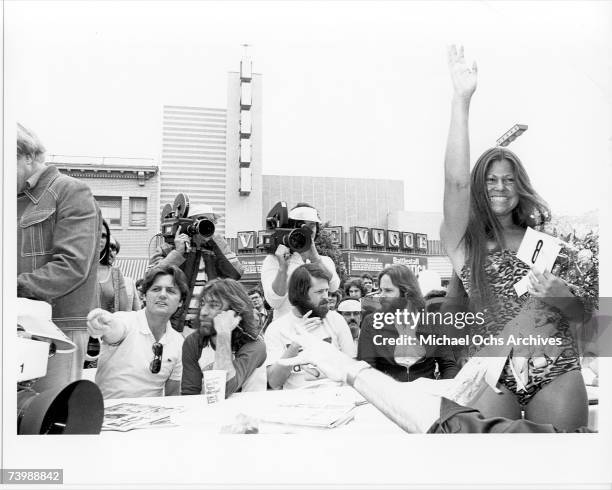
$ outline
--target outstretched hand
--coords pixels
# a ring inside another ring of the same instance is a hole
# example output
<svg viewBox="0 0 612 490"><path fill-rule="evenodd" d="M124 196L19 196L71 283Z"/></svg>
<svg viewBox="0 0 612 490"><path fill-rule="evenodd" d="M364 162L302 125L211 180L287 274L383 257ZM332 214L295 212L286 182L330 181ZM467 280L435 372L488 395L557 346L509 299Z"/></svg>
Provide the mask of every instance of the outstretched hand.
<svg viewBox="0 0 612 490"><path fill-rule="evenodd" d="M471 98L477 86L477 66L475 60L470 67L466 62L464 56L464 51L463 46L450 45L448 49L448 59L449 69L454 88L455 95L464 98Z"/></svg>

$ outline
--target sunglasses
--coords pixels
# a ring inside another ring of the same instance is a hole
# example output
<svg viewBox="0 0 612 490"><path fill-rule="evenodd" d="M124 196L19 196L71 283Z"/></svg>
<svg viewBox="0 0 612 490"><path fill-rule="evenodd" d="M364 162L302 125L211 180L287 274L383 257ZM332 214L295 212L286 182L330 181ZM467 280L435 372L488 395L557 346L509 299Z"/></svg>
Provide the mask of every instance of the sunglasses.
<svg viewBox="0 0 612 490"><path fill-rule="evenodd" d="M117 247L115 245L111 245L108 247L112 250L116 252L117 251Z"/></svg>
<svg viewBox="0 0 612 490"><path fill-rule="evenodd" d="M157 374L160 372L161 368L163 349L163 344L159 343L160 342L156 342L152 345L152 349L154 357L149 366L150 370L153 374Z"/></svg>

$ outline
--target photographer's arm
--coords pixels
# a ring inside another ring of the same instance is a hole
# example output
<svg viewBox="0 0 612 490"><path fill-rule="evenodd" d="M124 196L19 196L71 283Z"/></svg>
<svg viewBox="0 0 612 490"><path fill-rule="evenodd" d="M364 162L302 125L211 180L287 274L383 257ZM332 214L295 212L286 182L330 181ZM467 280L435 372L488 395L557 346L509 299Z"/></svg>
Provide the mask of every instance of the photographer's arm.
<svg viewBox="0 0 612 490"><path fill-rule="evenodd" d="M329 283L329 291L333 293L340 287L340 279L336 271L335 265L333 261L330 257L320 255L313 241L309 250L301 254L303 260L308 260L312 263L320 264L322 266L331 274L331 279Z"/></svg>
<svg viewBox="0 0 612 490"><path fill-rule="evenodd" d="M227 242L222 236L215 234L212 239L207 242L207 248L211 249L215 255L215 265L217 276L224 278L230 278L235 280L239 280L243 272L243 267L236 254L232 252Z"/></svg>
<svg viewBox="0 0 612 490"><path fill-rule="evenodd" d="M174 241L174 245L170 245L165 242L162 247L158 247L155 253L151 257L146 271L158 266L175 266L180 267L185 260L185 252L189 250L190 238L187 234L181 234L177 231Z"/></svg>
<svg viewBox="0 0 612 490"><path fill-rule="evenodd" d="M276 255L269 254L265 258L262 265L261 274L261 281L265 298L269 305L274 309L278 309L285 302L287 297L288 273L288 260L279 260Z"/></svg>

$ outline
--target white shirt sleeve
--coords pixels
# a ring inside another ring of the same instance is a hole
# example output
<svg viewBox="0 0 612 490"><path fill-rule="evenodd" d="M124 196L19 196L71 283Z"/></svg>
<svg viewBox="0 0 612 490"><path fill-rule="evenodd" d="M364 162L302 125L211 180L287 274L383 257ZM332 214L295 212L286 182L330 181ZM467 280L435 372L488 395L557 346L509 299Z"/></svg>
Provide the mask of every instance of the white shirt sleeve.
<svg viewBox="0 0 612 490"><path fill-rule="evenodd" d="M335 265L333 261L330 257L326 256L321 256L321 264L324 268L330 272L332 276L331 280L329 284L329 291L334 292L339 289L340 283L340 279L336 271Z"/></svg>
<svg viewBox="0 0 612 490"><path fill-rule="evenodd" d="M174 337L178 340L178 353L177 360L175 364L169 377L170 380L176 380L181 381L182 379L183 366L182 363L182 347L184 340L181 334L177 334L179 335Z"/></svg>
<svg viewBox="0 0 612 490"><path fill-rule="evenodd" d="M280 267L277 259L273 254L268 254L265 258L262 264L261 275L261 281L263 288L264 296L269 305L274 309L278 309L283 304L286 299L287 295L280 296L274 292L272 285L278 273Z"/></svg>
<svg viewBox="0 0 612 490"><path fill-rule="evenodd" d="M336 312L329 312L332 328L334 329L339 345L339 349L348 356L352 358L356 357L355 343L352 337L349 326L341 315Z"/></svg>
<svg viewBox="0 0 612 490"><path fill-rule="evenodd" d="M268 327L264 335L264 339L266 346L267 356L264 365L267 366L274 364L278 361L286 350L286 346L283 341L281 334L280 328L283 323L281 320L274 320Z"/></svg>
<svg viewBox="0 0 612 490"><path fill-rule="evenodd" d="M182 374L183 370L182 361L181 357L179 356L171 373L169 377L170 380L176 380L181 381L182 379Z"/></svg>
<svg viewBox="0 0 612 490"><path fill-rule="evenodd" d="M261 282L263 287L265 299L274 310L280 310L285 314L288 303L288 294L281 296L274 292L272 285L278 273L280 267L277 258L273 255L267 255L262 264L261 275ZM288 260L287 279L287 285L292 274L299 266L305 263L299 253L294 252Z"/></svg>

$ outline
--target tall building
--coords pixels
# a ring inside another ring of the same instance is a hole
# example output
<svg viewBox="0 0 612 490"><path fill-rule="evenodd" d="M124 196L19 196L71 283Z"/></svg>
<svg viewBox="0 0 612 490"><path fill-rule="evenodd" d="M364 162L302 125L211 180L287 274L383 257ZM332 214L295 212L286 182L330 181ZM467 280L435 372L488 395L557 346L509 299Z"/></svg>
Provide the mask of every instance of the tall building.
<svg viewBox="0 0 612 490"><path fill-rule="evenodd" d="M136 158L81 157L58 155L49 155L47 163L56 166L60 172L82 180L89 186L114 237L120 242L120 250L116 265L127 275L136 279L142 277L148 261L148 257L154 249L156 244L155 235L159 233L160 196L159 169L153 160Z"/></svg>
<svg viewBox="0 0 612 490"><path fill-rule="evenodd" d="M262 225L262 102L262 75L252 72L252 61L245 55L241 61L240 72L228 72L227 109L227 129L226 203L225 237L235 238L238 231L249 230Z"/></svg>
<svg viewBox="0 0 612 490"><path fill-rule="evenodd" d="M207 204L212 206L215 212L222 216L217 225L217 231L224 235L225 229L226 199L226 131L227 111L223 109L166 105L163 109L163 132L160 176L161 180L160 202L162 206L167 203L173 203L178 193L185 193L193 204Z"/></svg>
<svg viewBox="0 0 612 490"><path fill-rule="evenodd" d="M328 221L335 226L342 226L346 232L353 226L377 227L388 228L387 214L404 209L404 182L399 180L351 178L317 177L270 175L264 175L262 199L263 209L262 221L275 203L279 201L286 201L290 208L299 202L306 202L317 208L323 221Z"/></svg>

